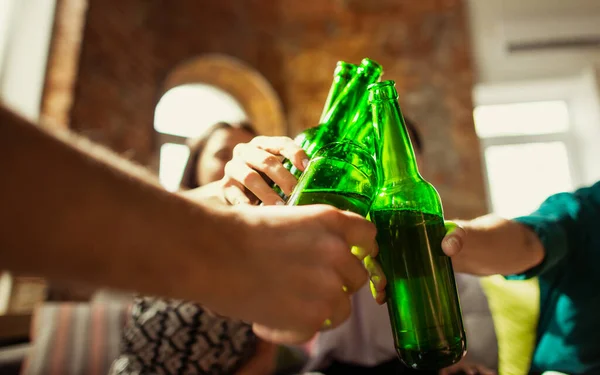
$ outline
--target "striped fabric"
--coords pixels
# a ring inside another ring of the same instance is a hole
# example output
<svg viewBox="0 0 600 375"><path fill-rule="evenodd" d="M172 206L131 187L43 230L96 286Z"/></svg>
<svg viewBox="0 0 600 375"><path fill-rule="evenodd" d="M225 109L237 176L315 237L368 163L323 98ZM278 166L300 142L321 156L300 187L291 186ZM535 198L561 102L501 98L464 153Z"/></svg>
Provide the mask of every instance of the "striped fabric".
<svg viewBox="0 0 600 375"><path fill-rule="evenodd" d="M98 375L106 375L114 359L118 356L120 342L126 317L130 314L130 308L128 304L110 303L106 304L70 303L48 303L39 307L35 313L31 333L33 345L23 367L22 375L69 375L73 374Z"/></svg>

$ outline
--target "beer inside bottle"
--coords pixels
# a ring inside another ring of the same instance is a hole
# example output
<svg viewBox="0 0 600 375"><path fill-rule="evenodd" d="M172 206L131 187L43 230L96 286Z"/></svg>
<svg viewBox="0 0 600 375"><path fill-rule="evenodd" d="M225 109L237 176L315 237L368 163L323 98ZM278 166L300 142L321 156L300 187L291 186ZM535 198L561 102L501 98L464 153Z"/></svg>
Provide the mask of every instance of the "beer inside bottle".
<svg viewBox="0 0 600 375"><path fill-rule="evenodd" d="M343 210L354 212L364 217L367 215L377 189L377 174L375 162L371 154L349 142L337 142L327 146L315 155L302 175L287 204L292 205L327 204Z"/></svg>
<svg viewBox="0 0 600 375"><path fill-rule="evenodd" d="M415 369L438 370L458 362L466 352L466 339L451 259L442 252L441 243L445 233L441 201L434 187L422 178L418 171L414 153L398 103L398 97L393 80L371 85L369 90L373 116L373 124L378 133L377 163L379 176L379 189L371 207L370 218L377 228L378 258L388 281L386 289L388 307L397 353L405 364Z"/></svg>

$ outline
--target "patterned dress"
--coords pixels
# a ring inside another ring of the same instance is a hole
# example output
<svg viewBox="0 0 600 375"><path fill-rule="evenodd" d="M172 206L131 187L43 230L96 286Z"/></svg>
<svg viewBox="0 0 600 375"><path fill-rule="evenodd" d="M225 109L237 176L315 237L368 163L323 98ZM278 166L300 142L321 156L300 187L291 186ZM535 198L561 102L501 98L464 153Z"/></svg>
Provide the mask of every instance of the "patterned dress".
<svg viewBox="0 0 600 375"><path fill-rule="evenodd" d="M136 299L132 312L126 324L124 332L121 353L117 360L113 363L110 374L115 375L153 374L162 375L180 374L199 375L215 375L234 374L237 369L253 355L256 345L256 339L249 324L217 315L194 303L146 297Z"/></svg>

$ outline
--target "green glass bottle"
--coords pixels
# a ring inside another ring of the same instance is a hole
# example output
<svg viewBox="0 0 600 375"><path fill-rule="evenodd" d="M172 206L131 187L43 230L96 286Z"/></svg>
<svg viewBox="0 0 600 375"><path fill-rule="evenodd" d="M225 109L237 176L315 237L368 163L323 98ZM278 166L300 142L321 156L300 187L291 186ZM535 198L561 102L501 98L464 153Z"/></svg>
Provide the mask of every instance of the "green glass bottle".
<svg viewBox="0 0 600 375"><path fill-rule="evenodd" d="M352 121L359 105L368 100L367 87L380 79L382 72L382 67L376 62L365 57L353 75L349 69L349 74L351 78L325 115L322 118L321 124L305 131L301 145L306 152L309 158L313 157L319 149L328 144L334 142L339 141L346 131L348 126ZM288 161L283 164L289 168L290 172L299 179L301 172ZM287 200L285 196L281 191L278 186L274 186L275 191L285 200ZM344 67L349 68L345 64Z"/></svg>
<svg viewBox="0 0 600 375"><path fill-rule="evenodd" d="M310 159L319 149L328 144L334 142L339 141L347 131L350 124L358 123L354 120L357 112L368 97L367 89L369 85L379 80L382 74L382 67L376 62L370 59L364 58L357 70L356 74L347 85L324 117L322 123L314 133L310 140L307 139L305 150Z"/></svg>
<svg viewBox="0 0 600 375"><path fill-rule="evenodd" d="M388 280L386 289L387 303L397 351L402 361L414 369L438 370L458 362L466 352L466 339L451 260L442 252L441 243L445 233L442 205L438 194L432 185L423 179L419 173L413 149L398 102L398 96L393 80L371 85L369 89L374 125L378 133L377 164L378 168L379 190L371 207L370 218L376 226L379 249L378 259Z"/></svg>
<svg viewBox="0 0 600 375"><path fill-rule="evenodd" d="M342 61L338 61L334 70L333 81L328 94L319 123L322 124L326 115L335 101L343 91L346 86L357 73L358 66L353 64ZM318 129L322 125L319 125L306 129L297 135L294 139L295 143L304 149L306 149L313 138ZM283 162L283 166L289 171L298 179L301 175L301 171L295 167L291 161L286 158ZM273 190L286 202L288 198L278 185L273 184Z"/></svg>
<svg viewBox="0 0 600 375"><path fill-rule="evenodd" d="M322 125L327 114L333 105L352 78L356 76L358 67L357 65L342 61L338 61L334 70L333 81L331 86L319 121L319 125L306 129L297 135L294 139L295 143L306 149L314 138L315 134ZM296 178L300 178L301 172L286 158L283 163L284 167L293 174ZM283 198L286 198L279 186L274 185L273 189Z"/></svg>

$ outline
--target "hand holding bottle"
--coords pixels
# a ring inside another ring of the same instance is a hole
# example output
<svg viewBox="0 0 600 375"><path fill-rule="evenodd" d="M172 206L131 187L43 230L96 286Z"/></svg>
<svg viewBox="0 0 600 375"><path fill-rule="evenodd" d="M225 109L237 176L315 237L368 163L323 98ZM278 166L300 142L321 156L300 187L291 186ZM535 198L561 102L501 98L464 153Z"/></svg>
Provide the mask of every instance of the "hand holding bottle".
<svg viewBox="0 0 600 375"><path fill-rule="evenodd" d="M255 138L250 142L234 150L233 158L226 167L226 174L223 181L225 199L231 204L253 203L252 196L262 201L266 205L283 204L282 200L272 189L264 178L265 176L278 184L283 184L287 194L291 193L296 182L295 177L286 169L282 167L282 162L279 156L285 156L303 170L308 161L306 154L293 140L287 137L274 137L260 136ZM379 293L378 302L385 303L385 292L386 280L382 270L375 259L371 258L361 249L355 248L351 251L361 260L365 259L365 264L370 277ZM286 185L283 181L288 181Z"/></svg>
<svg viewBox="0 0 600 375"><path fill-rule="evenodd" d="M374 226L358 215L322 205L302 207L261 207L239 206L234 210L242 222L240 227L232 228L221 237L232 241L233 254L214 254L223 258L223 268L229 268L221 280L215 280L215 285L230 291L226 299L220 298L221 303L231 302L230 306L216 306L215 311L262 324L273 328L257 328L257 334L267 340L282 343L302 342L309 339L328 322L327 326L334 327L342 323L351 313L350 296L362 287L368 279L368 275L361 263L349 250L353 245L363 250L364 254L375 256L377 252ZM226 275L236 275L235 279ZM242 316L240 306L244 306Z"/></svg>
<svg viewBox="0 0 600 375"><path fill-rule="evenodd" d="M224 199L231 204L252 204L259 200L266 205L285 204L278 194L274 192L268 181L264 177L269 179L281 187L286 194L290 194L298 181L282 164L282 156L293 162L296 168L303 171L308 163L308 158L302 148L295 143L290 137L279 137L257 136L250 142L237 145L234 149L233 159L226 164L225 171L225 176L222 181Z"/></svg>
<svg viewBox="0 0 600 375"><path fill-rule="evenodd" d="M377 302L379 304L384 304L386 301L386 294L385 292L386 280L380 265L377 261L370 256L366 256L364 260L364 264L370 276L370 286L373 297ZM442 242L442 249L445 254L450 257L453 257L459 254L462 250L465 239L466 233L463 228L452 221L445 221L446 234Z"/></svg>

